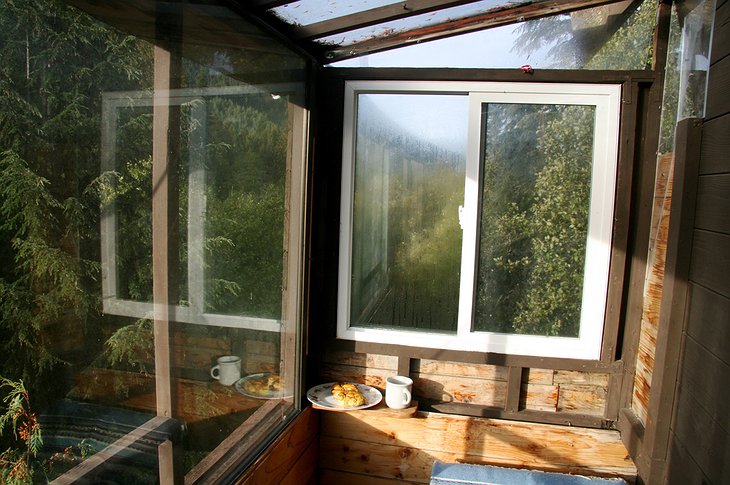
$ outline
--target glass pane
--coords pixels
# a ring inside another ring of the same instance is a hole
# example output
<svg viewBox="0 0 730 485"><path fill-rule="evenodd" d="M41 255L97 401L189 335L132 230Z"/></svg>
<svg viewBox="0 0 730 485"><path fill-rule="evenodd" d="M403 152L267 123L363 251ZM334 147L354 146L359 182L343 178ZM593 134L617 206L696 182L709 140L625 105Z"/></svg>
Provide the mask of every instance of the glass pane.
<svg viewBox="0 0 730 485"><path fill-rule="evenodd" d="M461 243L461 231L458 220L458 206L463 203L468 101L467 96L403 94L360 94L358 98L354 192L350 325L456 331Z"/></svg>
<svg viewBox="0 0 730 485"><path fill-rule="evenodd" d="M309 25L315 23L361 12L375 8L398 3L398 0L360 0L356 2L339 0L308 0L304 1L298 1L291 3L272 9L275 14L288 23L296 25Z"/></svg>
<svg viewBox="0 0 730 485"><path fill-rule="evenodd" d="M438 67L471 68L517 68L527 63L536 69L612 69L629 70L650 68L652 39L656 20L656 0L647 0L640 4L617 3L565 14L551 16L417 44L334 63L335 67ZM387 36L395 33L388 29L409 30L418 17L402 21L403 27L394 22L349 32L345 38L342 34L321 39L323 43L333 43L337 45L348 45L367 40L372 36ZM498 49L484 49L485 45L501 47Z"/></svg>
<svg viewBox="0 0 730 485"><path fill-rule="evenodd" d="M288 97L279 95L274 99L267 93L219 96L212 100L208 112L208 148L206 169L205 254L205 312L219 313L281 319L285 196L285 180L287 161L288 123Z"/></svg>
<svg viewBox="0 0 730 485"><path fill-rule="evenodd" d="M591 186L595 112L595 106L484 103L482 107L482 187L474 330L504 333L577 337L579 333Z"/></svg>
<svg viewBox="0 0 730 485"><path fill-rule="evenodd" d="M306 61L219 2L196 4L143 2L133 5L77 2L92 10L93 16L53 0L3 3L0 12L0 120L0 256L0 401L19 394L23 406L2 417L0 481L24 483L47 482L69 472L63 483L172 483L172 477L160 474L160 459L181 467L174 474L200 476L222 456L236 455L236 467L298 411L298 275L301 242L287 236L300 233L302 202L289 188L301 186L302 149L292 132L303 132ZM120 439L129 446L84 479L77 465ZM231 449L224 439L250 428L257 430L248 448ZM174 28L164 48L151 44L162 25ZM175 453L160 445L169 438Z"/></svg>

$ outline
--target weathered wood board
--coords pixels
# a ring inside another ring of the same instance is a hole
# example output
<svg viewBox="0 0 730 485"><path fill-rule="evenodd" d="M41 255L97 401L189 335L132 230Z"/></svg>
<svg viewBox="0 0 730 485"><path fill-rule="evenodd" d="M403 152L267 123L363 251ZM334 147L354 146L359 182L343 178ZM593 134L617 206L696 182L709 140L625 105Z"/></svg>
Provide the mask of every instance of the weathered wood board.
<svg viewBox="0 0 730 485"><path fill-rule="evenodd" d="M387 479L400 479L420 483L427 483L434 460L457 462L506 465L589 475L620 476L633 480L636 474L636 470L616 431L581 428L419 412L413 419L390 418L377 413L334 413L322 412L321 416L320 441L320 468Z"/></svg>
<svg viewBox="0 0 730 485"><path fill-rule="evenodd" d="M410 376L414 380L413 391L414 398L429 402L460 403L499 408L505 407L508 389L508 367L504 366L423 359L411 359ZM604 413L609 377L607 373L598 373L533 368L525 370L519 398L520 409L599 416ZM321 377L324 381L349 381L362 383L384 389L386 377L397 374L398 358L394 356L337 351L327 351L324 356L324 361L320 369Z"/></svg>

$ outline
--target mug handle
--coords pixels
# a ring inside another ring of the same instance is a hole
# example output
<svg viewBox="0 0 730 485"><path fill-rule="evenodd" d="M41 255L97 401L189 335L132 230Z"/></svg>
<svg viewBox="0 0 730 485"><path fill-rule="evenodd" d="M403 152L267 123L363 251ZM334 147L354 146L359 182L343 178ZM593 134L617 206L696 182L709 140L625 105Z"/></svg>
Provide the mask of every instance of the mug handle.
<svg viewBox="0 0 730 485"><path fill-rule="evenodd" d="M211 376L212 377L217 380L220 380L220 365L214 365L216 366L212 367L210 372ZM218 372L216 375L215 371L219 371Z"/></svg>
<svg viewBox="0 0 730 485"><path fill-rule="evenodd" d="M411 395L411 390L406 387L403 390L403 395L404 401L403 399L403 404L409 404L411 400L412 396Z"/></svg>

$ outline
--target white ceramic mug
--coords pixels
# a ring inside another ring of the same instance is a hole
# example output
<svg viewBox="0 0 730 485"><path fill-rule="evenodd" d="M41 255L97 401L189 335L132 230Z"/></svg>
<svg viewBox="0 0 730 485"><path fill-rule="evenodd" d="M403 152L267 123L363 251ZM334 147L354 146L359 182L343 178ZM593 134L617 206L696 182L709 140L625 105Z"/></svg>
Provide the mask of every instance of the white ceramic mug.
<svg viewBox="0 0 730 485"><path fill-rule="evenodd" d="M210 374L213 378L218 380L223 385L229 386L232 385L240 379L241 371L241 361L240 357L231 355L223 356L217 359L217 365L211 368Z"/></svg>
<svg viewBox="0 0 730 485"><path fill-rule="evenodd" d="M386 394L385 398L387 406L394 409L403 409L409 406L411 402L412 394L411 396L413 380L406 376L391 376L386 379Z"/></svg>

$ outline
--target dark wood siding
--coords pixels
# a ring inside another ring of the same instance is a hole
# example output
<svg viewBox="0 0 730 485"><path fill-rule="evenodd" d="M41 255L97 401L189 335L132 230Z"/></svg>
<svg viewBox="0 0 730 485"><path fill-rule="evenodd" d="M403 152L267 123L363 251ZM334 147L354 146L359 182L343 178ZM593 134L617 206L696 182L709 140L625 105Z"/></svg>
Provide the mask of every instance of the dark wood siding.
<svg viewBox="0 0 730 485"><path fill-rule="evenodd" d="M727 413L727 393L730 386L730 338L730 97L727 93L730 89L730 2L719 2L715 24L712 60L709 79L706 118L703 126L696 208L691 246L679 249L690 256L687 316L677 390L675 417L670 434L667 484L730 484L730 422Z"/></svg>

